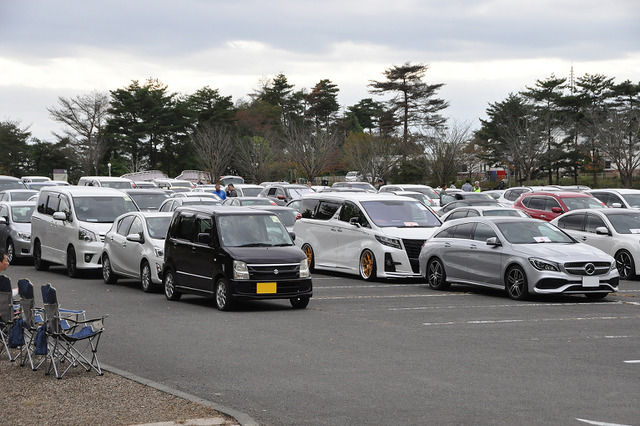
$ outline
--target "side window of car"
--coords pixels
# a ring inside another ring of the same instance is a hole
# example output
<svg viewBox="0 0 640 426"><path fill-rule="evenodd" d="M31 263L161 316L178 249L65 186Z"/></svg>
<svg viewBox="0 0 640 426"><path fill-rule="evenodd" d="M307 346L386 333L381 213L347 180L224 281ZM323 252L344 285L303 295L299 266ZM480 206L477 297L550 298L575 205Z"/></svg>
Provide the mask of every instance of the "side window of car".
<svg viewBox="0 0 640 426"><path fill-rule="evenodd" d="M442 230L436 233L433 237L434 238L451 238L453 235L457 226L453 226Z"/></svg>
<svg viewBox="0 0 640 426"><path fill-rule="evenodd" d="M205 217L198 217L196 220L195 229L196 227L196 242L198 242L197 236L201 234L206 234L210 236L213 234L211 233L212 227L212 222L211 218Z"/></svg>
<svg viewBox="0 0 640 426"><path fill-rule="evenodd" d="M45 213L46 209L48 194L48 192L41 192L38 199L37 210L40 213Z"/></svg>
<svg viewBox="0 0 640 426"><path fill-rule="evenodd" d="M521 204L526 207L529 208L530 200L531 202L531 197L523 197L521 201Z"/></svg>
<svg viewBox="0 0 640 426"><path fill-rule="evenodd" d="M328 220L332 218L336 211L340 208L340 203L332 201L328 201L322 200L320 203L315 214L315 219L322 220Z"/></svg>
<svg viewBox="0 0 640 426"><path fill-rule="evenodd" d="M475 210L471 209L467 211L467 217L472 217L481 216L481 214Z"/></svg>
<svg viewBox="0 0 640 426"><path fill-rule="evenodd" d="M609 194L608 200L605 204L609 207L612 207L614 203L616 203L620 204L621 207L626 207L626 206L621 198L614 194Z"/></svg>
<svg viewBox="0 0 640 426"><path fill-rule="evenodd" d="M582 231L582 227L583 221L585 214L572 214L566 216L562 215L558 222L558 227L569 230Z"/></svg>
<svg viewBox="0 0 640 426"><path fill-rule="evenodd" d="M68 220L71 220L71 205L66 195L62 195L58 198L60 199L58 210L59 211L64 212L66 215Z"/></svg>
<svg viewBox="0 0 640 426"><path fill-rule="evenodd" d="M474 234L474 240L485 242L489 238L493 237L497 237L495 232L489 225L482 223L478 223L475 229Z"/></svg>
<svg viewBox="0 0 640 426"><path fill-rule="evenodd" d="M340 212L339 217L339 221L349 222L353 217L358 218L358 222L361 226L366 227L370 227L370 225L362 212L358 206L354 203L349 201L345 201Z"/></svg>
<svg viewBox="0 0 640 426"><path fill-rule="evenodd" d="M51 195L49 195L47 203L45 213L48 215L52 215L57 211L58 211L59 202L59 198L57 196Z"/></svg>
<svg viewBox="0 0 640 426"><path fill-rule="evenodd" d="M505 198L510 201L514 201L525 191L519 190L514 189L512 190L508 190L505 195Z"/></svg>
<svg viewBox="0 0 640 426"><path fill-rule="evenodd" d="M270 188L267 195L270 196L275 196L276 194L276 192L277 188L273 187L271 188Z"/></svg>
<svg viewBox="0 0 640 426"><path fill-rule="evenodd" d="M143 226L142 222L140 218L136 216L131 217L135 217L128 233L129 234L143 234Z"/></svg>
<svg viewBox="0 0 640 426"><path fill-rule="evenodd" d="M134 216L127 216L120 220L118 224L117 231L118 234L125 236L129 234L129 229L133 220Z"/></svg>
<svg viewBox="0 0 640 426"><path fill-rule="evenodd" d="M596 232L596 228L601 227L606 227L606 225L603 220L599 217L595 215L591 214L587 214L586 218L585 227L585 231L587 232L594 233Z"/></svg>
<svg viewBox="0 0 640 426"><path fill-rule="evenodd" d="M195 216L191 215L180 215L179 221L174 238L190 241L192 240L195 222Z"/></svg>
<svg viewBox="0 0 640 426"><path fill-rule="evenodd" d="M471 239L473 229L475 225L475 223L464 223L457 226L455 232L453 236L453 238L460 239Z"/></svg>
<svg viewBox="0 0 640 426"><path fill-rule="evenodd" d="M545 210L550 211L551 211L553 207L556 207L561 208L560 204L559 203L555 198L551 197L545 197L546 199L546 205Z"/></svg>
<svg viewBox="0 0 640 426"><path fill-rule="evenodd" d="M466 217L467 215L467 211L465 210L461 210L463 211L458 211L453 213L448 216L446 220L452 220Z"/></svg>
<svg viewBox="0 0 640 426"><path fill-rule="evenodd" d="M3 206L1 207L0 208L0 217L5 217L7 221L9 220L8 215L8 208L7 206Z"/></svg>
<svg viewBox="0 0 640 426"><path fill-rule="evenodd" d="M527 207L533 210L545 210L546 205L546 201L545 197L533 196L531 197L527 197L528 200L529 198L529 202Z"/></svg>
<svg viewBox="0 0 640 426"><path fill-rule="evenodd" d="M319 204L319 200L311 198L307 199L303 199L300 207L300 211L302 218L306 218L310 219L314 217L315 212Z"/></svg>
<svg viewBox="0 0 640 426"><path fill-rule="evenodd" d="M285 193L283 189L281 188L277 188L276 193L277 194L275 194L277 198L281 197L285 197Z"/></svg>

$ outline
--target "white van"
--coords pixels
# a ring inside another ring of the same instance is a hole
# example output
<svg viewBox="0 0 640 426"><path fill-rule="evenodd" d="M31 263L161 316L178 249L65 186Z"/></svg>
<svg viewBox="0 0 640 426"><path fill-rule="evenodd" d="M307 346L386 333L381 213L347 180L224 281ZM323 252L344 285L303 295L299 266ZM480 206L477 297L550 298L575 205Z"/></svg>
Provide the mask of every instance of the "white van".
<svg viewBox="0 0 640 426"><path fill-rule="evenodd" d="M300 210L302 217L294 224L295 243L306 253L310 268L324 269L360 275L364 280L372 280L378 278L413 278L420 277L418 260L420 251L423 244L442 223L431 209L415 199L393 195L373 194L362 192L331 192L303 195Z"/></svg>
<svg viewBox="0 0 640 426"><path fill-rule="evenodd" d="M65 186L49 186L41 189L37 204L32 216L31 237L31 253L34 259L34 265L37 270L47 270L50 264L65 265L69 276L77 278L80 269L101 269L100 257L106 232L110 229L115 218L125 213L139 210L128 195L117 189L97 187Z"/></svg>
<svg viewBox="0 0 640 426"><path fill-rule="evenodd" d="M119 189L126 189L135 188L132 180L125 178L120 177L100 176L84 176L79 179L77 186L84 186L103 187Z"/></svg>

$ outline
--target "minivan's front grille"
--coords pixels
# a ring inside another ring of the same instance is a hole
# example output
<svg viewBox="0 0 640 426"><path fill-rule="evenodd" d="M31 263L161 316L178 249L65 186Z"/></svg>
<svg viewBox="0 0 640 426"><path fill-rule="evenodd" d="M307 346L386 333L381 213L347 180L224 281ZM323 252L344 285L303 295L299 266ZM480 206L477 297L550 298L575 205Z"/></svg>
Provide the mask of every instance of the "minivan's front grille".
<svg viewBox="0 0 640 426"><path fill-rule="evenodd" d="M603 261L596 261L594 262L568 262L564 263L564 267L569 274L585 276L588 275L601 275L606 274L609 270L611 266L610 262Z"/></svg>
<svg viewBox="0 0 640 426"><path fill-rule="evenodd" d="M413 271L415 273L419 273L419 264L418 260L421 248L425 241L424 239L402 239L403 243Z"/></svg>
<svg viewBox="0 0 640 426"><path fill-rule="evenodd" d="M285 279L294 279L299 277L300 263L295 263L291 264L271 264L267 265L257 264L247 264L250 276L250 279L255 280L274 280L273 281Z"/></svg>

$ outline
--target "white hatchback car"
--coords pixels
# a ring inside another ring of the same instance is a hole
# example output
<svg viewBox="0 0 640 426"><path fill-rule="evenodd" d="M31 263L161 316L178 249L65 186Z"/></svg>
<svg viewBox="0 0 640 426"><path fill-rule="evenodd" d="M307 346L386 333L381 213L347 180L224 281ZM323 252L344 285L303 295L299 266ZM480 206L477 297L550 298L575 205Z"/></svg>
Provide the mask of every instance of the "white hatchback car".
<svg viewBox="0 0 640 426"><path fill-rule="evenodd" d="M557 226L570 235L580 241L597 248L614 257L616 261L616 266L622 279L629 279L640 274L640 212L635 209L591 209L570 211L554 219L550 222Z"/></svg>
<svg viewBox="0 0 640 426"><path fill-rule="evenodd" d="M366 280L378 278L400 278L419 277L418 255L423 244L442 223L433 211L415 199L394 195L375 194L356 192L330 192L304 195L300 209L301 217L294 224L295 242L306 254L310 267L344 272L359 275Z"/></svg>
<svg viewBox="0 0 640 426"><path fill-rule="evenodd" d="M162 283L161 271L163 266L164 242L173 213L169 212L132 212L119 216L105 236L102 257L103 280L108 284L115 284L119 277L127 277L141 280L143 292L153 292L154 286Z"/></svg>

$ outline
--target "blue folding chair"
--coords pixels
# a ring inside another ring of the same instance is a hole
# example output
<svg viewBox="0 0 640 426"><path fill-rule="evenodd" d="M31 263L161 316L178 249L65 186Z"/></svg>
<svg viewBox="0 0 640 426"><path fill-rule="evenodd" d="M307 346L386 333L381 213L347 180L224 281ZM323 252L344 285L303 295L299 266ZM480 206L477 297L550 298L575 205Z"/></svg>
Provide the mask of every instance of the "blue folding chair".
<svg viewBox="0 0 640 426"><path fill-rule="evenodd" d="M49 284L44 284L42 288L42 293L44 309L44 325L48 342L47 357L48 361L45 374L50 374L52 370L58 379L62 378L71 367L81 366L88 372L92 370L96 371L99 375L103 375L97 356L97 351L100 338L104 328L104 320L108 315L93 319L75 319L61 316L58 302L56 289ZM65 361L69 363L64 370L60 367Z"/></svg>

